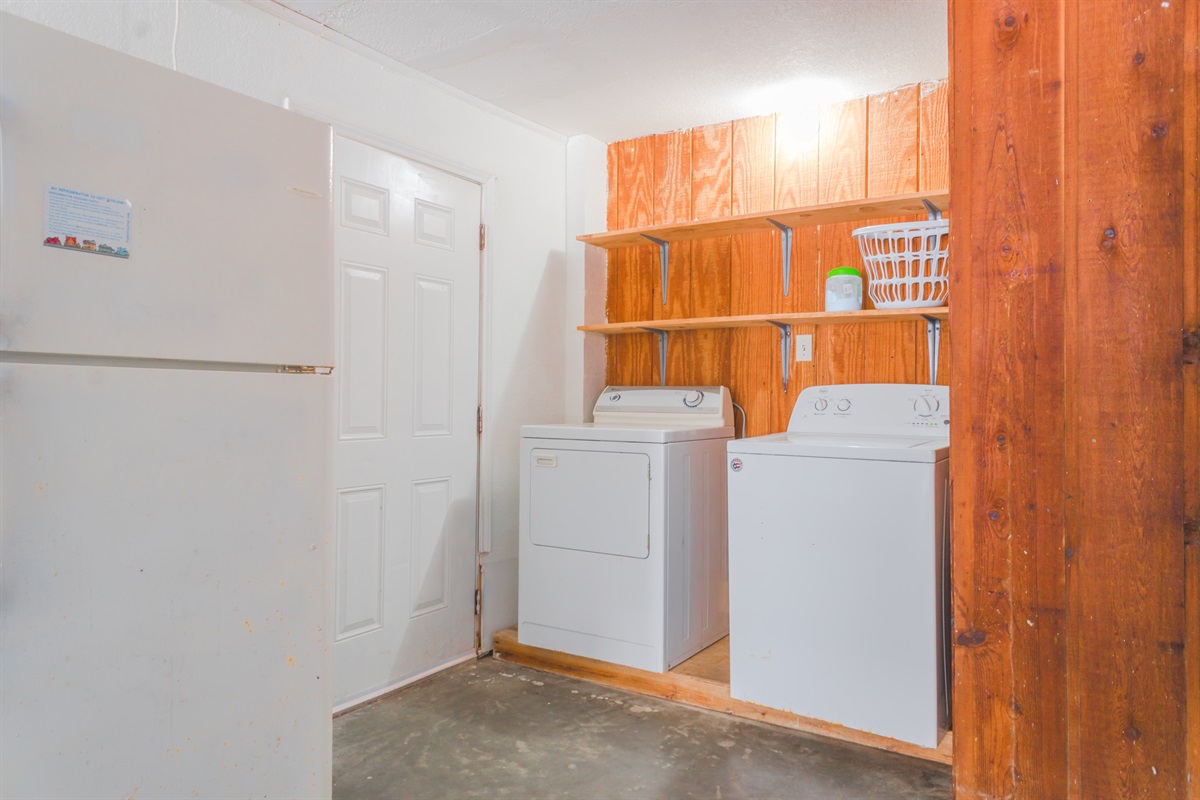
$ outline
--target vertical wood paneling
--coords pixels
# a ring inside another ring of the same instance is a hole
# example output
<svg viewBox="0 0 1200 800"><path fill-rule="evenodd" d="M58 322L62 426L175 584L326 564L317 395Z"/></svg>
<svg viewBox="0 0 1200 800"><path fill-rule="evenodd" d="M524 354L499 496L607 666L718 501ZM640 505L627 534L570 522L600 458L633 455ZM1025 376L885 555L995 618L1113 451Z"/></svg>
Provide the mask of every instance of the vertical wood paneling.
<svg viewBox="0 0 1200 800"><path fill-rule="evenodd" d="M920 83L919 88L919 129L918 190L935 189L949 187L949 115L948 111L949 85L946 80ZM941 345L939 351L939 384L948 385L951 345L950 326L943 324L941 332ZM918 325L917 332L917 379L923 383L928 380L928 354L923 338L926 332ZM952 273L955 261L951 260Z"/></svg>
<svg viewBox="0 0 1200 800"><path fill-rule="evenodd" d="M963 796L1065 796L1065 654L1062 649L1064 560L1062 547L1063 307L1038 301L1064 289L1061 223L1034 229L1039 217L1053 220L1063 192L1042 180L1060 155L1050 139L1061 137L1062 119L1053 88L1063 77L1055 71L1056 21L1019 8L954 4L952 140L956 147L951 189L955 210L951 247L958 259L951 273L951 331L955 338L951 380L954 489L955 726L966 733L962 745L956 735L956 785ZM988 71L995 60L1005 61L1008 80L999 80ZM1037 125L1030 125L1032 104L1042 105ZM1043 476L1036 469L1040 457L1049 467ZM1045 133L1048 147L1037 144Z"/></svg>
<svg viewBox="0 0 1200 800"><path fill-rule="evenodd" d="M1183 65L1176 32L1183 28L1183 4L1161 4L1151 10L1129 3L1079 4L1077 37L1067 48L1079 47L1075 83L1079 118L1076 164L1068 164L1068 177L1075 171L1077 222L1070 230L1076 238L1078 310L1077 329L1066 334L1079 342L1074 404L1079 422L1073 457L1080 491L1072 500L1078 545L1071 569L1075 570L1079 629L1068 634L1079 651L1079 726L1081 733L1080 796L1184 797L1185 785L1183 631L1183 456L1181 346L1183 279L1183 122L1182 93ZM1100 34L1107 46L1092 49Z"/></svg>
<svg viewBox="0 0 1200 800"><path fill-rule="evenodd" d="M915 192L918 186L919 112L919 85L913 85L867 98L868 135L867 140L867 197L880 197L895 194Z"/></svg>
<svg viewBox="0 0 1200 800"><path fill-rule="evenodd" d="M1063 270L1072 260L1057 208L1066 199L1062 186L1044 178L1055 170L1060 157L1057 142L1071 123L1064 114L1059 86L1065 77L1049 43L1060 34L1056 16L1017 16L1017 26L1026 26L1016 41L1001 41L1013 58L1012 73L1002 86L1004 123L981 158L995 162L999 134L1009 138L996 199L986 213L999 215L1005 226L992 230L984 246L993 259L987 273L991 303L1012 301L1002 327L1009 338L1021 331L1018 346L993 343L1012 352L1010 390L1001 401L1014 403L1008 411L990 409L997 427L989 446L995 452L1002 444L994 437L1003 435L1010 458L1008 474L988 476L1004 483L1002 517L1010 537L1010 603L1014 708L1027 709L1013 718L1014 754L1013 776L1022 797L1063 795L1067 790L1069 702L1068 661L1063 645L1067 627L1066 585L1069 578L1064 540L1066 455L1061 444L1069 432L1067 405L1060 400L1070 376L1065 329L1073 313L1070 303L1063 303L1071 279ZM1039 137L1046 145L1016 151L1017 140ZM1010 9L988 22L1008 30ZM1012 212L1014 198L1024 213ZM1043 227L1043 219L1057 222Z"/></svg>
<svg viewBox="0 0 1200 800"><path fill-rule="evenodd" d="M776 116L775 208L790 208L816 204L818 196L818 141L819 119L816 114L799 115L781 113ZM818 231L816 226L794 228L790 286L786 297L776 293L764 310L795 311L808 311L820 308L822 303L823 282L820 278ZM797 395L802 388L816 383L816 361L798 362L792 360L791 379L796 389L785 395L777 391L772 406L772 432L786 429ZM793 328L793 336L810 335L815 342L816 326L796 324Z"/></svg>
<svg viewBox="0 0 1200 800"><path fill-rule="evenodd" d="M691 220L692 210L691 179L691 134L685 130L649 136L653 153L654 193L653 224L666 224ZM666 319L692 316L692 245L689 241L671 244L670 250L667 301L665 305L661 303L661 269L655 269L653 319ZM696 359L694 338L672 336L668 350L667 384L686 384L687 367Z"/></svg>
<svg viewBox="0 0 1200 800"><path fill-rule="evenodd" d="M867 99L867 197L877 197L918 191L919 110L919 86L913 85L890 92L873 95ZM925 323L907 322L881 325L865 333L865 371L876 380L892 383L913 383L928 381L927 366L923 377L918 371L917 331L925 341ZM887 218L870 221L874 224L899 221L906 218ZM853 265L862 271L866 284L867 274L864 264L858 259ZM871 305L864 286L864 307Z"/></svg>
<svg viewBox="0 0 1200 800"><path fill-rule="evenodd" d="M951 332L959 331L951 376L951 441L955 443L952 465L952 639L954 652L953 715L955 734L954 783L957 797L1013 797L1013 726L999 713L1012 683L1009 632L1011 617L1000 605L1009 558L1008 546L991 547L983 517L978 519L977 498L984 496L983 460L991 454L976 440L975 419L986 411L987 386L975 373L992 367L979 362L992 344L982 337L987 334L982 315L987 311L987 296L983 293L976 304L975 265L984 255L974 242L974 227L953 226L950 233L950 245L960 261L950 272ZM950 185L956 216L969 221L980 215L988 196L974 188L976 155L971 137L975 85L989 78L985 69L977 79L972 58L976 38L992 19L971 3L953 2L949 6L951 71L950 140L957 143ZM1002 131L991 131L1003 147ZM1007 376L997 375L997 386Z"/></svg>
<svg viewBox="0 0 1200 800"><path fill-rule="evenodd" d="M866 196L867 178L867 98L860 98L827 107L822 110L820 121L818 195L820 203L842 201ZM830 384L863 382L867 380L865 353L866 337L870 334L861 326L822 326L817 329L816 347L823 355L817 365L817 382ZM858 247L851 234L860 225L856 223L820 226L819 237L821 283L830 269L843 265L852 266L859 262Z"/></svg>
<svg viewBox="0 0 1200 800"><path fill-rule="evenodd" d="M1200 359L1183 359L1184 408L1185 494L1184 532L1185 536L1185 637L1188 773L1191 777L1188 796L1192 800L1200 800ZM1200 3L1193 2L1185 8L1184 47L1183 107L1186 113L1183 122L1183 152L1191 156L1185 164L1183 257L1184 261L1184 331L1200 335Z"/></svg>
<svg viewBox="0 0 1200 800"><path fill-rule="evenodd" d="M654 306L662 300L654 290L657 284L658 258L656 248L650 246L616 251L615 264L611 264L608 276L608 320L613 321L654 319ZM616 227L623 228L652 224L654 203L653 158L653 143L646 138L615 143L609 148L616 151L617 180L619 184L616 211ZM653 334L624 336L608 344L608 382L617 385L646 385L657 383L658 361L657 339Z"/></svg>
<svg viewBox="0 0 1200 800"><path fill-rule="evenodd" d="M740 328L730 331L730 379L740 387L738 400L747 415L747 436L767 434L772 423L772 396L781 379L779 356L779 333L773 329ZM775 116L764 116L735 121L733 125L732 156L732 211L734 215L770 210L774 202ZM777 295L782 295L778 234L758 233L733 236L731 266L731 314L747 314L764 307Z"/></svg>
<svg viewBox="0 0 1200 800"><path fill-rule="evenodd" d="M732 206L732 123L724 123L691 129L692 177L693 219L708 219L730 215ZM698 316L721 316L730 314L731 293L730 282L731 245L729 238L705 239L692 242L692 312ZM726 385L738 396L730 375L729 347L730 331L714 330L690 333L678 338L688 340L696 355L685 376L688 382L697 385Z"/></svg>
<svg viewBox="0 0 1200 800"><path fill-rule="evenodd" d="M919 83L919 153L918 157L919 189L939 189L949 186L949 112L948 108L949 84L945 80Z"/></svg>
<svg viewBox="0 0 1200 800"><path fill-rule="evenodd" d="M952 268L954 537L956 793L964 797L1071 798L1196 797L1195 775L1188 779L1189 725L1199 681L1190 678L1197 590L1185 584L1186 519L1197 454L1195 367L1182 362L1179 337L1196 311L1196 4L1077 3L1064 0L952 2Z"/></svg>

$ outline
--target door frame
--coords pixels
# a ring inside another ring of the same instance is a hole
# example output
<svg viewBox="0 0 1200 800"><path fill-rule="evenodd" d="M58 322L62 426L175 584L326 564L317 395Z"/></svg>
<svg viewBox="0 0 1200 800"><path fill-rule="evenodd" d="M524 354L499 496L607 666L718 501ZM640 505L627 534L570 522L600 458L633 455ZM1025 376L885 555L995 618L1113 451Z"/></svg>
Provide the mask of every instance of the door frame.
<svg viewBox="0 0 1200 800"><path fill-rule="evenodd" d="M476 536L476 592L474 645L477 656L481 654L481 631L483 602L482 583L483 555L492 550L492 471L490 467L493 441L490 422L492 391L490 340L492 324L493 272L493 255L496 232L491 221L494 216L496 185L496 177L490 173L350 124L333 115L292 101L290 97L285 97L281 104L285 109L330 125L330 191L333 192L333 136L341 136L411 161L424 164L481 187L480 221L486 230L487 245L480 252L478 371L477 377L478 395L477 401L482 414L482 433L478 437L477 453ZM428 675L423 674L400 685L414 682ZM401 687L394 686L386 689L384 694ZM355 705L373 698L359 698ZM332 194L329 199L332 208Z"/></svg>

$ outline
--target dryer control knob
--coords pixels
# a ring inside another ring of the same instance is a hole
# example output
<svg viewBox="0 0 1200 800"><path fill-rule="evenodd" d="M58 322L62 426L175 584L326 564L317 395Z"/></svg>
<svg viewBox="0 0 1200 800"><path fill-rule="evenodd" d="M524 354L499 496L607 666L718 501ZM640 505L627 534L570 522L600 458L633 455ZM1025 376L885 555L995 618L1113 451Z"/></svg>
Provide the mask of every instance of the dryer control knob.
<svg viewBox="0 0 1200 800"><path fill-rule="evenodd" d="M818 398L814 403L814 411L822 412L826 410L828 406L828 401L824 398Z"/></svg>
<svg viewBox="0 0 1200 800"><path fill-rule="evenodd" d="M683 404L690 408L697 408L702 402L705 394L701 391L687 392L683 398Z"/></svg>
<svg viewBox="0 0 1200 800"><path fill-rule="evenodd" d="M836 406L838 410L843 412L848 411L851 407L851 400L843 398L837 402Z"/></svg>
<svg viewBox="0 0 1200 800"><path fill-rule="evenodd" d="M914 410L918 416L925 417L931 416L939 410L940 404L936 397L928 396L920 396L914 402Z"/></svg>

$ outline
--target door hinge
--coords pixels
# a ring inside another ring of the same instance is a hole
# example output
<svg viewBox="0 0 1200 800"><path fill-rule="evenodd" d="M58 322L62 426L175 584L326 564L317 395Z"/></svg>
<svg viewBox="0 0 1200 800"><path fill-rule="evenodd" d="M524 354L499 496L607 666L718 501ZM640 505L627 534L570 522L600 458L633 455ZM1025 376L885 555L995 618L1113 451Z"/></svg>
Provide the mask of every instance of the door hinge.
<svg viewBox="0 0 1200 800"><path fill-rule="evenodd" d="M478 616L481 612L481 593L479 589L476 589L474 595L475 612L474 613Z"/></svg>
<svg viewBox="0 0 1200 800"><path fill-rule="evenodd" d="M481 223L479 229L479 247L480 251L484 250L486 243L486 225Z"/></svg>
<svg viewBox="0 0 1200 800"><path fill-rule="evenodd" d="M481 405L477 407L477 435L481 435L483 428L482 410Z"/></svg>

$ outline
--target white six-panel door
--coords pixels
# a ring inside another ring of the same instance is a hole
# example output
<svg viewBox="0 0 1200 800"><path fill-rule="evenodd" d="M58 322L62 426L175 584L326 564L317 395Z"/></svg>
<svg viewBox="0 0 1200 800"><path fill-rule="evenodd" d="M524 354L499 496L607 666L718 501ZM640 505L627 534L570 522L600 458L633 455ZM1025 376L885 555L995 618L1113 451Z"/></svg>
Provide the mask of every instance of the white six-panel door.
<svg viewBox="0 0 1200 800"><path fill-rule="evenodd" d="M340 136L335 137L335 253L338 349L335 459L336 551L334 678L335 705L363 698L474 653L476 550L480 186L448 174Z"/></svg>

